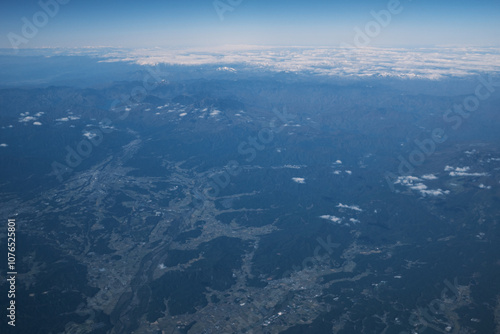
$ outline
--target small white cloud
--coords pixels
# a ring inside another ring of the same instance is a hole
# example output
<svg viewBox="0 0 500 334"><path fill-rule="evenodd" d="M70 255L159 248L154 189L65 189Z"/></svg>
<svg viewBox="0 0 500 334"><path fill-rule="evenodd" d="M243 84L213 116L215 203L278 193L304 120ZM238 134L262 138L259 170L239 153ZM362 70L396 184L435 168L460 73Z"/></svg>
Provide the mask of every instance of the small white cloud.
<svg viewBox="0 0 500 334"><path fill-rule="evenodd" d="M400 184L404 186L409 186L413 185L413 182L420 181L421 181L421 179L417 177L411 176L400 176L395 182L395 184Z"/></svg>
<svg viewBox="0 0 500 334"><path fill-rule="evenodd" d="M181 117L183 117L187 115L187 113L182 113L178 115Z"/></svg>
<svg viewBox="0 0 500 334"><path fill-rule="evenodd" d="M114 126L106 124L107 123L99 122L99 125L101 129L115 129ZM74 125L70 125L70 127L74 127Z"/></svg>
<svg viewBox="0 0 500 334"><path fill-rule="evenodd" d="M28 122L36 120L36 118L31 116L27 116L23 118L21 118L20 117L19 122Z"/></svg>
<svg viewBox="0 0 500 334"><path fill-rule="evenodd" d="M411 189L419 192L423 196L429 195L434 196L446 195L450 193L449 189L445 191L441 189L435 189L437 190L430 189L423 183L418 181L422 181L420 178L412 176L400 176L395 182L395 184L400 184L403 186L409 187ZM432 180L436 177L432 174L422 176L423 179ZM413 183L417 181L419 183Z"/></svg>
<svg viewBox="0 0 500 334"><path fill-rule="evenodd" d="M332 222L339 223L342 221L342 218L339 218L335 216L329 215L323 215L321 216L320 217L320 218L332 221Z"/></svg>
<svg viewBox="0 0 500 334"><path fill-rule="evenodd" d="M216 71L226 71L231 72L235 72L237 71L233 68L229 67L220 67L216 69L218 70Z"/></svg>
<svg viewBox="0 0 500 334"><path fill-rule="evenodd" d="M346 170L345 173L348 173L346 174L351 175L352 173L352 171L348 170Z"/></svg>
<svg viewBox="0 0 500 334"><path fill-rule="evenodd" d="M335 170L334 172L333 170L333 174L338 175L342 172L339 170Z"/></svg>
<svg viewBox="0 0 500 334"><path fill-rule="evenodd" d="M355 223L360 223L360 220L354 218L350 218L349 221L352 223L357 224Z"/></svg>
<svg viewBox="0 0 500 334"><path fill-rule="evenodd" d="M92 139L97 136L96 133L87 131L88 132L83 133L83 136L87 137L88 139Z"/></svg>
<svg viewBox="0 0 500 334"><path fill-rule="evenodd" d="M491 189L491 186L485 186L484 184L480 184L479 187L479 188L484 189Z"/></svg>
<svg viewBox="0 0 500 334"><path fill-rule="evenodd" d="M488 174L486 173L469 173L470 169L471 168L467 166L463 167L456 167L446 166L444 171L450 171L449 175L453 177L458 176L466 176L475 177L484 176L488 176Z"/></svg>
<svg viewBox="0 0 500 334"><path fill-rule="evenodd" d="M438 196L442 196L447 195L451 192L448 190L444 191L441 189L437 189L435 190L422 190L420 191L422 195Z"/></svg>
<svg viewBox="0 0 500 334"><path fill-rule="evenodd" d="M355 205L347 205L340 203L337 206L337 208L343 208L350 209L355 211L359 211L359 212L363 211L359 206Z"/></svg>
<svg viewBox="0 0 500 334"><path fill-rule="evenodd" d="M54 121L65 122L69 121L69 118L68 117L65 117L57 119Z"/></svg>
<svg viewBox="0 0 500 334"><path fill-rule="evenodd" d="M209 115L211 116L215 116L221 113L221 111L216 109L213 109L210 113Z"/></svg>
<svg viewBox="0 0 500 334"><path fill-rule="evenodd" d="M416 184L410 187L411 189L415 190L419 190L419 191L427 189L427 186L426 185L422 183L417 183L419 184Z"/></svg>
<svg viewBox="0 0 500 334"><path fill-rule="evenodd" d="M334 163L338 164L342 164L342 161L340 160L336 160L336 162Z"/></svg>
<svg viewBox="0 0 500 334"><path fill-rule="evenodd" d="M293 181L300 184L305 184L305 179L303 178L295 177L291 179L293 180Z"/></svg>
<svg viewBox="0 0 500 334"><path fill-rule="evenodd" d="M434 180L439 179L433 174L427 174L425 175L424 175L420 178L427 180Z"/></svg>
<svg viewBox="0 0 500 334"><path fill-rule="evenodd" d="M0 143L0 147L8 147L8 144L4 143L2 143L1 145Z"/></svg>
<svg viewBox="0 0 500 334"><path fill-rule="evenodd" d="M468 176L473 177L488 176L488 174L486 173L476 173L458 172L450 172L449 175L454 177L457 176Z"/></svg>
<svg viewBox="0 0 500 334"><path fill-rule="evenodd" d="M292 165L288 164L283 166L285 167L283 168L295 169L299 169L303 167L307 167L308 166L298 165Z"/></svg>
<svg viewBox="0 0 500 334"><path fill-rule="evenodd" d="M36 121L32 123L34 124L33 125L39 126L43 125L41 124L43 123Z"/></svg>

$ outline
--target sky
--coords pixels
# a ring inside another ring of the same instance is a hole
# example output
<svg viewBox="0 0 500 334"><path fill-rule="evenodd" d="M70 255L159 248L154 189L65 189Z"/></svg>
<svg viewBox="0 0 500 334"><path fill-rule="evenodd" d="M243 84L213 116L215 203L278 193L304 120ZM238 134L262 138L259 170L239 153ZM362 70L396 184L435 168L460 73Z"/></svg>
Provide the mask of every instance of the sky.
<svg viewBox="0 0 500 334"><path fill-rule="evenodd" d="M157 47L167 48L202 47L229 45L300 46L327 46L336 47L340 45L369 46L430 46L434 45L475 46L500 46L500 2L496 0L388 0L380 1L311 0L305 1L285 0L107 0L20 0L0 3L0 48L79 47L109 46L130 48ZM375 18L374 13L379 13L379 22Z"/></svg>

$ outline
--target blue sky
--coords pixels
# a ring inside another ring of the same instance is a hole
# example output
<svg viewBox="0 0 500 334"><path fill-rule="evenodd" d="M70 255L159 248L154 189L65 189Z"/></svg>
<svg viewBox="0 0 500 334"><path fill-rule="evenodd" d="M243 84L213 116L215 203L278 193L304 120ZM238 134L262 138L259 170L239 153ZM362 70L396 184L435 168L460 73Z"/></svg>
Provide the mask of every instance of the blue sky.
<svg viewBox="0 0 500 334"><path fill-rule="evenodd" d="M23 36L23 17L33 24L33 17L42 10L38 1L21 0L0 4L0 48L10 48L13 36L23 37L18 47L74 47L97 46L132 47L202 47L232 44L318 46L337 46L342 43L353 44L357 28L364 32L367 23L375 21L370 12L387 10L389 1L335 1L311 0L305 1L285 0L242 0L239 5L237 0L220 0L219 4L226 4L231 9L224 12L222 21L215 8L213 0L147 0L141 1L135 0L72 0L65 4L59 4L59 10L45 25L41 25L33 36ZM500 46L500 2L496 0L432 0L401 0L399 7L403 11L391 15L391 22L369 39L368 45L375 46L469 45L487 45ZM43 21L43 13L37 17ZM55 0L41 1L49 3Z"/></svg>

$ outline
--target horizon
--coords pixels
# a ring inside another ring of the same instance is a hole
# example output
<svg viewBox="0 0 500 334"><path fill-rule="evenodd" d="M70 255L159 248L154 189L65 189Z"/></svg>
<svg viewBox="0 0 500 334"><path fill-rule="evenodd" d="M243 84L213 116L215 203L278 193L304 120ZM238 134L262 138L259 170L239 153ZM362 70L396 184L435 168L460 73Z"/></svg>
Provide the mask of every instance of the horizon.
<svg viewBox="0 0 500 334"><path fill-rule="evenodd" d="M293 47L299 45L305 47L335 47L344 45L381 47L449 45L466 46L500 46L500 41L496 34L500 29L500 3L488 0L480 1L442 2L438 4L428 1L395 0L370 2L364 1L358 3L314 1L306 3L295 1L276 1L272 3L261 1L227 0L179 2L150 1L143 3L110 1L105 3L90 1L83 3L66 0L26 1L4 6L0 22L2 33L0 48L17 49L46 48L77 48L102 46L118 48L198 48L228 45L253 45Z"/></svg>

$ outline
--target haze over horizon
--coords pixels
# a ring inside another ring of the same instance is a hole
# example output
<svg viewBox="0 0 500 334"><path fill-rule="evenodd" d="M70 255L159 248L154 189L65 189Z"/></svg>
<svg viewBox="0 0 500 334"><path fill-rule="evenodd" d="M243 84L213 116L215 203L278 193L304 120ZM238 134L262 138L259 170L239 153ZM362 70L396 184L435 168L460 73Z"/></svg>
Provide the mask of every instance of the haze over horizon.
<svg viewBox="0 0 500 334"><path fill-rule="evenodd" d="M487 46L500 46L498 35L500 24L500 2L487 0L443 1L436 3L429 0L419 1L360 1L355 4L344 1L248 1L244 0L188 1L148 1L144 2L128 1L45 1L23 0L15 3L3 4L0 16L0 48L81 47L107 46L132 48L155 47L199 48L226 45L301 46L329 46L336 47L343 44L354 44L360 30L370 36L368 41L361 40L365 46L422 46L426 45Z"/></svg>

